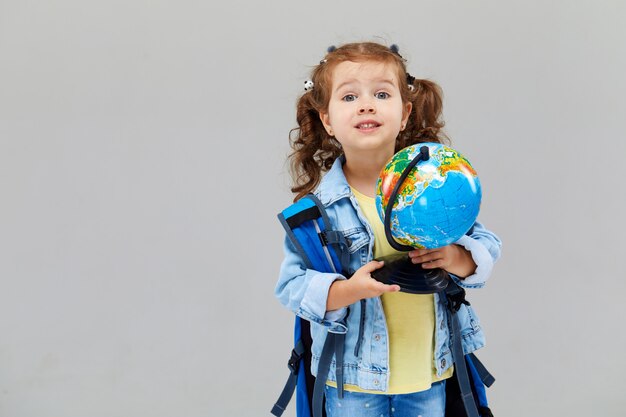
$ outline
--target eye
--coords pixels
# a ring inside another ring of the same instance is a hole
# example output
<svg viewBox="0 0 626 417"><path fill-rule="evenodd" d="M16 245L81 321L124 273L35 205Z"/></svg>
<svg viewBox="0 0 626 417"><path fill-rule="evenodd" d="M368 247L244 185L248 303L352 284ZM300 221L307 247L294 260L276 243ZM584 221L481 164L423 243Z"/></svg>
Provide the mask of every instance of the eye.
<svg viewBox="0 0 626 417"><path fill-rule="evenodd" d="M375 97L379 99L386 99L390 97L389 93L385 92L379 92L375 94Z"/></svg>
<svg viewBox="0 0 626 417"><path fill-rule="evenodd" d="M342 98L342 100L347 102L351 102L355 100L356 100L356 95L352 94L348 94Z"/></svg>

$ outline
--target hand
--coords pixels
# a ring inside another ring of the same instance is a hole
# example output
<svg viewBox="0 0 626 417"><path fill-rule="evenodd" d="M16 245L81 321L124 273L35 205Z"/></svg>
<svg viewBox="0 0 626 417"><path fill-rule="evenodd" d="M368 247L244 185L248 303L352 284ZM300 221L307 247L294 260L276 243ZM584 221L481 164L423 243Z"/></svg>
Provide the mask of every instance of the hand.
<svg viewBox="0 0 626 417"><path fill-rule="evenodd" d="M327 301L327 311L335 310L352 304L362 299L376 297L388 292L395 292L400 291L399 285L388 285L380 282L371 277L371 273L384 265L384 261L371 261L357 270L349 280L338 280L334 282L329 289Z"/></svg>
<svg viewBox="0 0 626 417"><path fill-rule="evenodd" d="M387 292L395 292L400 291L400 285L387 285L372 278L371 273L384 266L384 261L371 261L358 269L348 281L351 285L351 289L354 295L361 299L377 297Z"/></svg>
<svg viewBox="0 0 626 417"><path fill-rule="evenodd" d="M432 249L416 249L408 253L409 257L414 264L420 264L425 269L429 269L440 268L461 278L466 277L474 273L476 269L476 265L473 260L471 253L461 246L454 244Z"/></svg>

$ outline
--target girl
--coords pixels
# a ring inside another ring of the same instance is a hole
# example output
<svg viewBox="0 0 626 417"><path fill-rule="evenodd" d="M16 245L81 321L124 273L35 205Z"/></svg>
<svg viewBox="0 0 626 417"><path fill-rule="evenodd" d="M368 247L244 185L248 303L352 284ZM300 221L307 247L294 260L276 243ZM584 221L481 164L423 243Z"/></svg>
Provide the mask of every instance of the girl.
<svg viewBox="0 0 626 417"><path fill-rule="evenodd" d="M419 295L400 292L398 285L387 285L373 279L370 274L383 264L372 259L392 254L394 250L386 240L383 225L376 212L374 199L376 182L382 168L394 153L411 144L423 142L440 142L442 100L440 88L431 81L415 79L406 72L405 62L397 48L366 42L329 48L327 55L314 70L297 105L297 120L299 127L293 130L291 162L296 200L313 191L325 206L334 230L342 231L350 243L350 277L307 269L290 242L285 239L285 255L275 293L281 302L301 317L310 321L313 342L311 372L316 375L320 354L327 332L345 333L343 371L346 391L342 400L337 397L335 368L331 366L326 388L326 411L329 416L402 416L443 417L445 412L445 381L453 372L449 343L449 333L443 301L437 294ZM455 244L431 250L414 250L409 253L410 259L426 268L443 268L463 288L478 288L484 285L500 252L500 240L477 222L471 235L462 237ZM458 314L461 319L464 351L468 353L484 346L484 337L477 318L470 307L462 306ZM366 320L361 323L362 311Z"/></svg>

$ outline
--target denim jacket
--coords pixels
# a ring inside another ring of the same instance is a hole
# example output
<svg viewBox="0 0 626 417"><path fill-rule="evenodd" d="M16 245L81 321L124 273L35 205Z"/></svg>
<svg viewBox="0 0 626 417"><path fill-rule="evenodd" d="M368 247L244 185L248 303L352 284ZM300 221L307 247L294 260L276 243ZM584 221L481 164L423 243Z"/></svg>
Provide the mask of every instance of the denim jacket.
<svg viewBox="0 0 626 417"><path fill-rule="evenodd" d="M343 275L332 273L323 273L307 268L287 237L284 244L285 257L282 263L275 293L280 302L296 314L311 323L311 335L313 340L311 372L316 376L320 356L327 332L346 333L343 369L344 383L370 390L387 391L389 378L388 337L386 321L380 297L371 298L334 311L326 311L327 298L330 285L336 280L347 279ZM374 238L372 229L361 212L342 171L343 158L338 158L322 180L315 193L326 208L333 229L343 232L349 244L351 274L373 259ZM450 275L463 288L480 288L485 284L500 253L501 243L498 237L477 222L471 234L462 237L455 243L470 251L477 268L474 274L463 279ZM435 293L434 302L436 328L435 332L434 367L441 376L452 364L447 316L443 298ZM463 305L458 313L461 325L462 345L466 355L484 346L485 340L478 318L470 306ZM355 352L359 335L361 308L365 305L365 320L359 351ZM336 381L334 359L329 372L329 380Z"/></svg>

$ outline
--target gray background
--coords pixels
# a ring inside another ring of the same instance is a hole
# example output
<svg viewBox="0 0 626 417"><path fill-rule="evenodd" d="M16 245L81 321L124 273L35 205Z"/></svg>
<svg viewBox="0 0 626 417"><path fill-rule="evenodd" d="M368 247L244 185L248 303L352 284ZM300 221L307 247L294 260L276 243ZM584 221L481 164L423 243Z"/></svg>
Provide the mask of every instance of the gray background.
<svg viewBox="0 0 626 417"><path fill-rule="evenodd" d="M18 417L181 416L267 416L286 378L293 317L272 296L281 256L282 231L274 215L291 200L285 161L288 131L295 125L294 103L311 68L321 58L327 46L359 39L399 44L414 76L436 80L444 89L446 132L479 171L484 193L480 219L504 240L503 256L486 288L469 294L487 332L489 346L480 353L498 379L489 394L498 416L623 416L626 363L624 356L624 242L623 190L625 143L626 6L620 1L408 1L400 2L334 1L211 2L205 1L20 1L0 0L0 416Z"/></svg>

